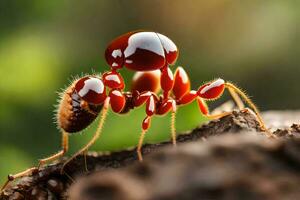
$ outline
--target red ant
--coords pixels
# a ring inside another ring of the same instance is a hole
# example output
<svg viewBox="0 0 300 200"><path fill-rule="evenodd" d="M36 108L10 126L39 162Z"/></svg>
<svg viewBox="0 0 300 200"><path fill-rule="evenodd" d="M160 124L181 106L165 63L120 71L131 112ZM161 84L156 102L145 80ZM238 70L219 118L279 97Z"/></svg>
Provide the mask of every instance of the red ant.
<svg viewBox="0 0 300 200"><path fill-rule="evenodd" d="M138 159L142 161L142 157L141 150L145 134L150 127L151 119L154 115L163 115L169 112L172 112L171 133L173 145L176 145L175 118L177 106L185 105L197 100L200 111L206 116L211 119L217 119L231 113L227 112L211 115L205 101L217 100L227 88L240 110L244 108L243 103L239 95L244 99L255 112L261 128L266 131L268 136L272 136L266 127L257 108L247 95L236 86L219 78L204 84L197 90L190 90L190 81L188 76L182 67L177 68L174 76L169 66L174 64L178 56L178 50L175 44L168 37L156 32L135 31L123 35L112 41L105 51L105 56L107 63L111 66L111 71L105 72L102 76L92 75L86 76L76 80L62 93L57 113L57 121L62 133L62 150L55 154L39 161L38 167L34 167L17 174L8 176L8 180L5 184L2 189L11 181L39 169L39 167L45 163L62 157L68 150L68 138L70 134L83 130L93 122L101 111L102 112L98 127L95 134L88 144L76 153L68 160L64 164L64 166L77 156L87 151L99 137L110 105L113 112L123 114L146 103L146 116L142 122L142 129L137 148ZM136 72L132 82L131 92L123 92L125 85L122 77L117 71L124 66ZM162 94L158 95L160 89L162 89Z"/></svg>

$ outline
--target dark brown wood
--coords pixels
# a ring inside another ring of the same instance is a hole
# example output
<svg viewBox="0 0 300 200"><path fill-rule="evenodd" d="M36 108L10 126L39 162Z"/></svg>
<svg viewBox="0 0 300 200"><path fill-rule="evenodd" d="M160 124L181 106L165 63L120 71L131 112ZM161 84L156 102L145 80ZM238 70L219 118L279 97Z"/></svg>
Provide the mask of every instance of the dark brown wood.
<svg viewBox="0 0 300 200"><path fill-rule="evenodd" d="M168 199L269 199L278 196L282 199L294 199L290 197L300 197L296 189L300 182L300 142L298 138L300 134L300 125L295 124L290 127L274 131L280 139L268 139L259 128L255 116L249 112L233 112L232 114L197 128L188 133L178 136L178 148L173 148L170 142L143 145L143 153L146 160L142 163L138 163L135 149L112 153L90 153L86 156L89 172L85 172L85 164L83 156L80 156L66 167L66 174L61 175L60 172L63 161L44 167L36 174L20 179L17 184L6 189L0 199L60 199L68 197L73 200L112 199L135 200ZM74 183L70 178L75 179Z"/></svg>

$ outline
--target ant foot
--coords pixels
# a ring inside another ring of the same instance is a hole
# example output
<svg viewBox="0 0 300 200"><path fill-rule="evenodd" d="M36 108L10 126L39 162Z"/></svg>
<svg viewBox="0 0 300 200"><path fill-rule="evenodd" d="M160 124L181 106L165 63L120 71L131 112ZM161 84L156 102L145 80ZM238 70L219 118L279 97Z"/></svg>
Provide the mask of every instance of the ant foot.
<svg viewBox="0 0 300 200"><path fill-rule="evenodd" d="M8 181L13 181L15 179L13 175L11 174L9 174L8 177Z"/></svg>

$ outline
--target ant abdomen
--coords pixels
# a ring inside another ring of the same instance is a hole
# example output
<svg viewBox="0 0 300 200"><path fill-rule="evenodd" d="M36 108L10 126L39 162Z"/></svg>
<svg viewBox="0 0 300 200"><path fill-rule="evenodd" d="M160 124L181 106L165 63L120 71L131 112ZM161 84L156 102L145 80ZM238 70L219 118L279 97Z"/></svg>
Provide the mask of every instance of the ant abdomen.
<svg viewBox="0 0 300 200"><path fill-rule="evenodd" d="M75 89L75 85L73 83L72 85L68 87L64 93L62 95L59 105L57 113L57 120L59 127L60 128L69 133L73 133L78 132L84 129L90 125L97 117L103 106L103 104L98 105L92 104L87 103L86 101L82 100L78 94Z"/></svg>

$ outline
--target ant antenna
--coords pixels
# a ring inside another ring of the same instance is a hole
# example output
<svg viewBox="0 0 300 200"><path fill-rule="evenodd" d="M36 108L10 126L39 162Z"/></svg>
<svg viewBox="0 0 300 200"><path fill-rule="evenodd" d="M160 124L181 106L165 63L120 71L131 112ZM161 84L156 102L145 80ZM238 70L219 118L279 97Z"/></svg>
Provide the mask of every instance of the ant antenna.
<svg viewBox="0 0 300 200"><path fill-rule="evenodd" d="M176 112L172 112L171 115L171 133L173 146L176 146L176 130L175 126L176 118Z"/></svg>
<svg viewBox="0 0 300 200"><path fill-rule="evenodd" d="M232 88L228 87L228 90L234 101L239 109L239 110L243 110L244 108L244 104L243 102L237 93Z"/></svg>

